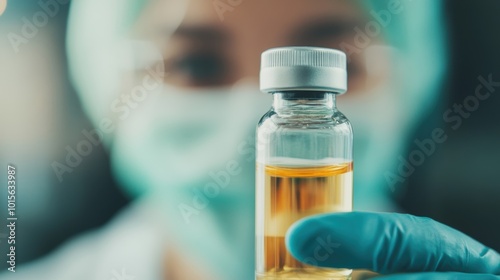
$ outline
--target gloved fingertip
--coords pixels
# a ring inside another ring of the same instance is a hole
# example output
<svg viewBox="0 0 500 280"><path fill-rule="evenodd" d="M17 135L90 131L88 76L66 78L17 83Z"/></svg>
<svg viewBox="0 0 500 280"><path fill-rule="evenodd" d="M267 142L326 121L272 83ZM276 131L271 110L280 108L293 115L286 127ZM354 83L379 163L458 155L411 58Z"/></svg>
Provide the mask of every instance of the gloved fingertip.
<svg viewBox="0 0 500 280"><path fill-rule="evenodd" d="M307 219L303 219L294 223L288 230L285 237L285 242L287 249L297 260L302 261L307 253L307 246L304 244L308 244L309 240L313 234L312 235L311 231L314 227L311 226L311 220Z"/></svg>

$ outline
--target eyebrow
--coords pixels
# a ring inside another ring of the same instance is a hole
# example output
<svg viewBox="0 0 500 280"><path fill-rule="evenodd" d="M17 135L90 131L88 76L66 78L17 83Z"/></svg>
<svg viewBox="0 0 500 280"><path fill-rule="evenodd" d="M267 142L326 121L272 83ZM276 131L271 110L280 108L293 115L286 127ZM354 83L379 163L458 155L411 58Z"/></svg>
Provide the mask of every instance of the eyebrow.
<svg viewBox="0 0 500 280"><path fill-rule="evenodd" d="M228 41L229 35L224 29L212 26L193 25L191 26L187 25L183 26L182 25L174 31L173 36L183 38L200 41L218 43L222 43Z"/></svg>
<svg viewBox="0 0 500 280"><path fill-rule="evenodd" d="M293 33L289 38L293 43L298 44L310 43L316 41L321 41L327 39L336 39L342 36L347 35L354 34L354 28L364 26L364 21L359 19L320 19L306 24Z"/></svg>

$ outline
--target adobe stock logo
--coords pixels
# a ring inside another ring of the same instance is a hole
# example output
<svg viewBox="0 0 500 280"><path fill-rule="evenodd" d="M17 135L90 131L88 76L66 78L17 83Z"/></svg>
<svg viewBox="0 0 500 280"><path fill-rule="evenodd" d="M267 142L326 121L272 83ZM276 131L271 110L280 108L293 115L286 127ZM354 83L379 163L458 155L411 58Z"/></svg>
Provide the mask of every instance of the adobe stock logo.
<svg viewBox="0 0 500 280"><path fill-rule="evenodd" d="M7 5L7 0L0 0L0 17L3 14L6 9Z"/></svg>

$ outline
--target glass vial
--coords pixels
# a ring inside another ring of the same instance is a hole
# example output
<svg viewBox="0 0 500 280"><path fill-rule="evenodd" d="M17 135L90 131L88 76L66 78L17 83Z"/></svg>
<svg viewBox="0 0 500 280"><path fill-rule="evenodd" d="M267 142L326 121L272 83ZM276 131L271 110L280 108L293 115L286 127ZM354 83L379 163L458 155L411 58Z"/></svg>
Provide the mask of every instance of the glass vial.
<svg viewBox="0 0 500 280"><path fill-rule="evenodd" d="M352 211L353 175L352 149L353 137L350 121L336 108L336 96L347 91L346 55L339 50L311 47L285 47L267 50L262 55L260 81L261 91L273 94L274 100L271 108L261 119L257 127L256 154L256 280L285 279L316 279L320 280L343 279L350 279L351 269L329 269L316 267L313 256L307 263L302 263L293 258L285 246L285 235L289 227L296 221L307 216L331 212L341 212Z"/></svg>

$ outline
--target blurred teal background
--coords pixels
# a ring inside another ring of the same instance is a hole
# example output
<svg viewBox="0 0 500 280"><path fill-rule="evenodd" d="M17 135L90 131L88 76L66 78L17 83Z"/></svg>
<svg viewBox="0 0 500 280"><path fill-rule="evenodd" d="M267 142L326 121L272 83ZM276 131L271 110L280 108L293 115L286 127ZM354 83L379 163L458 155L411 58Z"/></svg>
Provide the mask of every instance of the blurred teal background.
<svg viewBox="0 0 500 280"><path fill-rule="evenodd" d="M54 161L64 161L67 146L79 142L82 130L92 130L92 126L81 105L69 80L65 44L65 36L69 4L60 5L60 10L25 44L21 44L17 53L9 40L8 33L20 31L24 23L23 17L30 17L40 9L36 1L10 1L0 20L0 165L2 170L9 163L16 165L19 171L18 188L18 265L43 256L74 235L104 225L112 216L129 202L111 174L108 152L99 144L72 173L65 174L64 180L60 183L51 166ZM500 251L500 179L500 141L500 99L497 92L490 98L469 118L465 119L460 129L448 134L449 139L438 147L437 152L426 160L404 184L389 194L402 211L418 215L428 216L462 231L496 250ZM437 105L425 112L408 138L407 153L415 149L412 139L429 137L435 127L446 127L441 114L456 103L460 103L475 90L478 83L477 77L492 75L494 81L500 81L500 40L497 29L500 24L500 2L495 0L470 2L449 0L444 2L444 15L448 29L445 39L449 56L448 69L439 92ZM1 219L5 220L6 192L0 194ZM5 230L0 228L0 252L6 252ZM0 175L0 184L6 183L3 171ZM6 263L1 261L0 270L6 268Z"/></svg>

